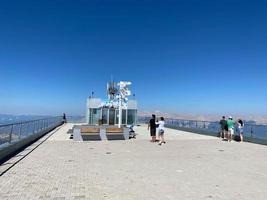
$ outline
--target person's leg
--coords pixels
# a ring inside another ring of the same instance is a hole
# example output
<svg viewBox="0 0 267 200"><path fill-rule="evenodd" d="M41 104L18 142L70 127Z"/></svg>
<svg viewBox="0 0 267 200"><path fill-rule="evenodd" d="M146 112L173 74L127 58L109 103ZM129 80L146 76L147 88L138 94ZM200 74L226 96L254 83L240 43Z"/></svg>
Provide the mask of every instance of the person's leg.
<svg viewBox="0 0 267 200"><path fill-rule="evenodd" d="M162 136L159 132L159 145L163 144L162 143Z"/></svg>
<svg viewBox="0 0 267 200"><path fill-rule="evenodd" d="M228 138L228 131L224 130L224 138L222 139L227 140Z"/></svg>
<svg viewBox="0 0 267 200"><path fill-rule="evenodd" d="M156 129L153 129L153 139L152 139L154 143L156 140Z"/></svg>
<svg viewBox="0 0 267 200"><path fill-rule="evenodd" d="M157 127L156 132L156 137L155 141L158 142L160 141L160 135Z"/></svg>
<svg viewBox="0 0 267 200"><path fill-rule="evenodd" d="M233 129L230 129L229 140L231 142L233 138Z"/></svg>
<svg viewBox="0 0 267 200"><path fill-rule="evenodd" d="M241 130L240 135L240 142L243 142L244 138L243 137L243 132Z"/></svg>
<svg viewBox="0 0 267 200"><path fill-rule="evenodd" d="M227 140L230 141L231 141L231 129L229 129L228 132Z"/></svg>
<svg viewBox="0 0 267 200"><path fill-rule="evenodd" d="M166 143L164 137L164 133L161 135L162 139L162 143Z"/></svg>
<svg viewBox="0 0 267 200"><path fill-rule="evenodd" d="M150 128L151 141L152 143L153 141L153 129Z"/></svg>

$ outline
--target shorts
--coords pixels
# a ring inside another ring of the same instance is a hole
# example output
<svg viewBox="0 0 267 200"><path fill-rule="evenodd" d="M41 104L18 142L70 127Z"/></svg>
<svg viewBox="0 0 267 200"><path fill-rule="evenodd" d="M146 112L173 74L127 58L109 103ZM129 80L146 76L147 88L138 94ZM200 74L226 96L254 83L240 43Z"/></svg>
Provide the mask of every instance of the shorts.
<svg viewBox="0 0 267 200"><path fill-rule="evenodd" d="M237 131L238 129L238 134L243 134L244 129L242 128L238 128Z"/></svg>
<svg viewBox="0 0 267 200"><path fill-rule="evenodd" d="M150 128L150 135L153 136L151 137L156 136L156 128Z"/></svg>
<svg viewBox="0 0 267 200"><path fill-rule="evenodd" d="M229 128L228 132L230 133L228 134L234 135L234 129L230 128Z"/></svg>
<svg viewBox="0 0 267 200"><path fill-rule="evenodd" d="M158 132L159 135L163 135L164 134L164 130L160 129Z"/></svg>

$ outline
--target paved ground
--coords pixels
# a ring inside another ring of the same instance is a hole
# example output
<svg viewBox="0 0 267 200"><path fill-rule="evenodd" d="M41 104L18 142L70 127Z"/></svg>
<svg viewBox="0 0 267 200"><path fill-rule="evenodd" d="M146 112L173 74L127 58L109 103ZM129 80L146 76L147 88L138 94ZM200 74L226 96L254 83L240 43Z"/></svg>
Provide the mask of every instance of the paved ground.
<svg viewBox="0 0 267 200"><path fill-rule="evenodd" d="M258 199L266 199L267 193L267 146L245 143L223 142L216 138L189 133L175 130L167 129L166 134L167 144L162 146L150 142L145 126L136 128L138 135L136 140L122 141L86 142L75 142L68 139L69 135L65 132L73 125L67 124L57 131L46 136L42 143L38 146L16 165L0 177L0 199L23 199L90 199L94 200L103 199L120 199L124 200L131 199L194 199L198 200L205 199L240 199L245 200Z"/></svg>

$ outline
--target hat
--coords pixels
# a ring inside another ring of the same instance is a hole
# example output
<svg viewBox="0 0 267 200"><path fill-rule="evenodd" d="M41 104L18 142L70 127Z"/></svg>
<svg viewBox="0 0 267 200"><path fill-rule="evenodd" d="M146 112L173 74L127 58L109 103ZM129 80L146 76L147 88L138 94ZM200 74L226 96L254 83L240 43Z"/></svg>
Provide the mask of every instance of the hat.
<svg viewBox="0 0 267 200"><path fill-rule="evenodd" d="M232 117L230 116L227 118L232 119Z"/></svg>

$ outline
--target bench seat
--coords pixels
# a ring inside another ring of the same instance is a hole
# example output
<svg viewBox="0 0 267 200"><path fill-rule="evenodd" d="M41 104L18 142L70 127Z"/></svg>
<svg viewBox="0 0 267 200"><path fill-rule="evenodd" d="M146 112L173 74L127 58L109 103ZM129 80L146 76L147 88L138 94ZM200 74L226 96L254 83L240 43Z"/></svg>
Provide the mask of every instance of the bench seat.
<svg viewBox="0 0 267 200"><path fill-rule="evenodd" d="M100 133L100 128L88 127L82 127L81 130L81 135L83 140L101 140Z"/></svg>
<svg viewBox="0 0 267 200"><path fill-rule="evenodd" d="M113 127L109 128L106 128L106 136L108 140L125 140L124 133L124 129L122 128Z"/></svg>

